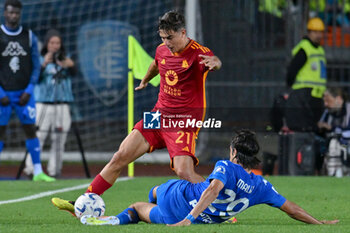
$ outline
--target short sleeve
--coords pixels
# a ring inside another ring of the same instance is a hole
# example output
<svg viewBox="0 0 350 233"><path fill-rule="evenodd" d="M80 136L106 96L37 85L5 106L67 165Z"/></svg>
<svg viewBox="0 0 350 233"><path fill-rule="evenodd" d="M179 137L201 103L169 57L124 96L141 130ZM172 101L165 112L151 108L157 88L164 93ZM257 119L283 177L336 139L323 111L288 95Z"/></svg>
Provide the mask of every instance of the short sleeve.
<svg viewBox="0 0 350 233"><path fill-rule="evenodd" d="M229 170L228 163L225 161L218 161L215 166L215 167L213 171L209 176L208 179L210 180L217 179L221 181L224 185L227 183L228 177L227 179Z"/></svg>
<svg viewBox="0 0 350 233"><path fill-rule="evenodd" d="M263 180L263 191L261 197L260 196L261 203L264 203L269 205L273 207L279 208L285 203L286 199L286 198L279 194L275 188L274 189L273 185L264 179Z"/></svg>
<svg viewBox="0 0 350 233"><path fill-rule="evenodd" d="M212 56L214 56L214 53L208 48L203 46L197 51L199 51L198 54L198 61L199 63L202 59L199 55ZM206 70L208 69L204 64L200 64L201 68L201 69Z"/></svg>
<svg viewBox="0 0 350 233"><path fill-rule="evenodd" d="M155 57L154 60L156 65L158 66L159 52L159 46L158 46L155 53Z"/></svg>

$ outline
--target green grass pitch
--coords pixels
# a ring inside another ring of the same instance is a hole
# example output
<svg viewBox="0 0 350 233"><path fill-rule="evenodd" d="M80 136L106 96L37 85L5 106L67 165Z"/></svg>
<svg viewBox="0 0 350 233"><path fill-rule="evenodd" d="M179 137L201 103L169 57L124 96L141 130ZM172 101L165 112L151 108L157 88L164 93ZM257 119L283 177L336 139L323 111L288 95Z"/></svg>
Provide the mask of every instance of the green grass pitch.
<svg viewBox="0 0 350 233"><path fill-rule="evenodd" d="M350 178L312 177L277 177L266 177L276 188L286 198L297 203L315 217L319 219L341 219L337 225L309 225L293 220L281 211L265 205L261 205L250 208L237 216L238 222L234 224L196 225L174 228L160 225L141 223L133 225L119 226L85 226L65 211L59 211L51 204L50 199L54 196L72 200L76 199L85 189L62 193L33 200L16 203L0 205L0 233L16 232L39 233L67 233L92 232L96 233L121 232L197 232L235 232L257 232L261 233L286 232L315 232L319 233L324 232L330 233L343 232L350 232ZM130 204L137 201L147 201L148 191L153 186L166 181L171 177L138 177L131 180L119 182L104 194L103 198L106 204L106 215L116 215ZM53 183L36 183L29 181L0 181L0 201L19 198L43 192L89 183L92 180L60 180Z"/></svg>

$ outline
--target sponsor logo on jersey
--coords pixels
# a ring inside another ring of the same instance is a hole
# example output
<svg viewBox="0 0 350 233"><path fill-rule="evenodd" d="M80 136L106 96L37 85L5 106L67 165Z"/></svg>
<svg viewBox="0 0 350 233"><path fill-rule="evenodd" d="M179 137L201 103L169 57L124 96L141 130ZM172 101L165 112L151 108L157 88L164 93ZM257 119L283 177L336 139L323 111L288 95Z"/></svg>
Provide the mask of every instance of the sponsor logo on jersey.
<svg viewBox="0 0 350 233"><path fill-rule="evenodd" d="M2 52L2 56L21 56L19 55L26 56L27 54L27 53L19 43L20 42L16 42L10 41L7 46L6 49Z"/></svg>
<svg viewBox="0 0 350 233"><path fill-rule="evenodd" d="M225 174L226 173L226 169L222 166L217 166L217 167L214 172L215 173L220 173Z"/></svg>
<svg viewBox="0 0 350 233"><path fill-rule="evenodd" d="M188 68L189 66L186 60L183 60L182 65L183 68Z"/></svg>
<svg viewBox="0 0 350 233"><path fill-rule="evenodd" d="M20 61L18 57L19 56L26 56L27 54L27 53L20 44L19 42L15 41L10 41L5 49L2 53L3 58L4 57L9 56L13 57L10 59L9 66L14 74L15 73L20 69Z"/></svg>
<svg viewBox="0 0 350 233"><path fill-rule="evenodd" d="M176 72L172 70L168 70L165 75L165 79L167 84L170 86L174 86L178 81L178 76Z"/></svg>
<svg viewBox="0 0 350 233"><path fill-rule="evenodd" d="M13 72L14 73L15 73L20 69L19 58L17 56L13 56L15 57L12 57L9 63L9 66Z"/></svg>

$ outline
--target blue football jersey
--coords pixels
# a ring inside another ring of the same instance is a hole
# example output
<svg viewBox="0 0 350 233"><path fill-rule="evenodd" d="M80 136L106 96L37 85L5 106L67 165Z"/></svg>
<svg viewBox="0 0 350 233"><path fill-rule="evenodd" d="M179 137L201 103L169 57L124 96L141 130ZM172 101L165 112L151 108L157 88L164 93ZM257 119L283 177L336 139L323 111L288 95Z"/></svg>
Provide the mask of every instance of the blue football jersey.
<svg viewBox="0 0 350 233"><path fill-rule="evenodd" d="M182 220L198 202L202 193L209 185L211 180L216 179L220 180L224 185L216 200L204 210L196 220L195 223L219 223L225 221L252 206L259 204L266 204L278 208L282 206L286 200L283 196L279 194L271 184L261 176L247 173L240 165L235 164L228 160L222 160L217 162L215 168L208 178L203 183L193 184L187 181L171 181L169 184L168 195L172 196L171 206L167 206L168 211L170 208L173 215Z"/></svg>

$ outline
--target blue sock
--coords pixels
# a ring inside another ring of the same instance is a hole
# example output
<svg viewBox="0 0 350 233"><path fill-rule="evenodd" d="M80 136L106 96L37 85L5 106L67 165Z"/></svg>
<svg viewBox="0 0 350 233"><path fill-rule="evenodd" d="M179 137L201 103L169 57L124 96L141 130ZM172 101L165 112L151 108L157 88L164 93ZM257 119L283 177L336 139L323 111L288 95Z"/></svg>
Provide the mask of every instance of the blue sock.
<svg viewBox="0 0 350 233"><path fill-rule="evenodd" d="M154 186L154 187L152 187L149 193L148 199L149 197L149 203L153 203L156 204L156 200L153 196L153 191L155 187L157 187L158 186Z"/></svg>
<svg viewBox="0 0 350 233"><path fill-rule="evenodd" d="M139 221L139 217L135 209L131 208L128 208L126 209L116 216L119 220L120 221L120 225L131 224L140 222ZM133 219L129 213L129 211L132 211L133 213Z"/></svg>
<svg viewBox="0 0 350 233"><path fill-rule="evenodd" d="M34 165L35 164L41 164L40 157L40 143L38 138L33 138L31 139L27 139L26 142L26 147L31 156Z"/></svg>

